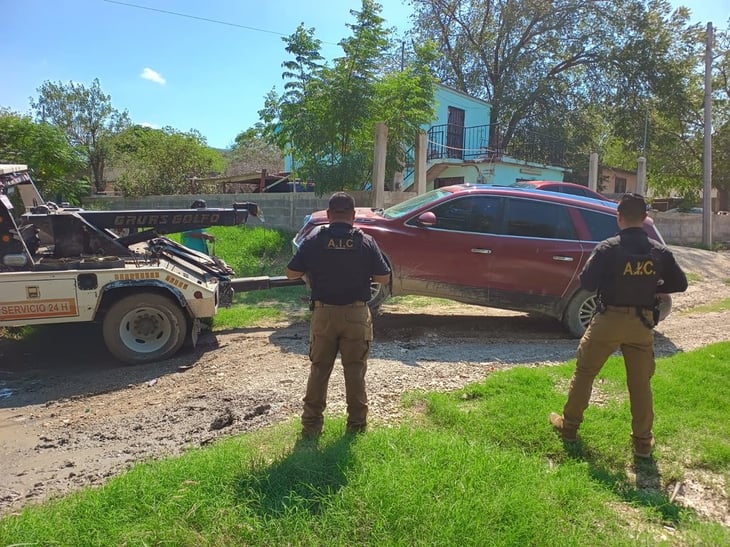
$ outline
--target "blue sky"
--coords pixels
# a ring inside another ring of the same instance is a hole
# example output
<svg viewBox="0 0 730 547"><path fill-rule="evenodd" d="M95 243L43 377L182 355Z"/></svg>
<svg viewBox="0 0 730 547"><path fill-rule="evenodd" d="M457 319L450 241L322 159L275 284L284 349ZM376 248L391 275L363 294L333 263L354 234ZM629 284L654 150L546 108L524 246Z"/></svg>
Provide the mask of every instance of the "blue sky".
<svg viewBox="0 0 730 547"><path fill-rule="evenodd" d="M322 54L329 59L342 53L336 42L350 34L345 25L354 21L348 10L361 8L360 0L154 0L11 0L0 0L3 28L0 69L11 78L0 89L0 106L24 113L29 111L31 97L37 97L37 88L46 80L66 83L73 81L89 85L97 77L104 92L111 95L114 108L128 111L133 122L157 127L170 126L183 131L197 129L206 137L209 145L221 148L229 147L237 134L255 124L266 94L273 88L282 91L282 62L288 59L281 37L292 34L300 22L316 29L316 36L323 42ZM727 29L730 12L730 0L672 0L672 6L685 5L691 9L693 20ZM407 30L410 8L398 0L381 0L386 25ZM222 24L133 7L129 4L230 23Z"/></svg>

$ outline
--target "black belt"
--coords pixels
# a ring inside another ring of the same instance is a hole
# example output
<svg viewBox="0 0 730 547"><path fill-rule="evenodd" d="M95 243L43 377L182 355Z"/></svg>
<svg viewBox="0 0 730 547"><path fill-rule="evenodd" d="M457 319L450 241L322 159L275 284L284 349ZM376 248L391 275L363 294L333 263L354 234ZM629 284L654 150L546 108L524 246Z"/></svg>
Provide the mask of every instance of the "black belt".
<svg viewBox="0 0 730 547"><path fill-rule="evenodd" d="M352 303L346 304L329 304L319 301L313 301L313 308L328 307L360 307L365 306L368 304L363 301L356 301Z"/></svg>

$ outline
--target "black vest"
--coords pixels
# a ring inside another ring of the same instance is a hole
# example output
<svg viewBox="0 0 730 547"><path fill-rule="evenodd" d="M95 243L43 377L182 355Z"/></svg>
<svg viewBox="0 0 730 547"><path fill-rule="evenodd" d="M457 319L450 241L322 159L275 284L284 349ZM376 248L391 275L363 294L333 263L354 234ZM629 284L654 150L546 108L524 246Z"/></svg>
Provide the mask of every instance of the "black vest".
<svg viewBox="0 0 730 547"><path fill-rule="evenodd" d="M614 248L613 269L608 285L601 289L601 299L605 304L620 306L635 306L645 308L653 308L658 281L661 277L661 258L658 251L651 244L645 252L633 252L620 243Z"/></svg>

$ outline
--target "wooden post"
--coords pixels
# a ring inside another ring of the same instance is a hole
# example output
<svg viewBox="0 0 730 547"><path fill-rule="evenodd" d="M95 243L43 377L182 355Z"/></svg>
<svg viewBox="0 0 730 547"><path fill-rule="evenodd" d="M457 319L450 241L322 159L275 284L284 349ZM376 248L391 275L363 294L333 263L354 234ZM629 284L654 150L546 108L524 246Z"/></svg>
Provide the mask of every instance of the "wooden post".
<svg viewBox="0 0 730 547"><path fill-rule="evenodd" d="M415 154L415 159L414 182L416 193L420 195L425 193L427 188L427 135L425 131L419 131L416 139Z"/></svg>
<svg viewBox="0 0 730 547"><path fill-rule="evenodd" d="M588 187L593 190L597 192L598 172L598 153L591 153L590 155L589 168Z"/></svg>
<svg viewBox="0 0 730 547"><path fill-rule="evenodd" d="M646 158L642 156L638 158L637 180L636 191L639 195L645 196L646 188Z"/></svg>
<svg viewBox="0 0 730 547"><path fill-rule="evenodd" d="M260 178L259 187L259 192L261 193L265 192L266 188L266 181L267 171L266 169L262 169Z"/></svg>

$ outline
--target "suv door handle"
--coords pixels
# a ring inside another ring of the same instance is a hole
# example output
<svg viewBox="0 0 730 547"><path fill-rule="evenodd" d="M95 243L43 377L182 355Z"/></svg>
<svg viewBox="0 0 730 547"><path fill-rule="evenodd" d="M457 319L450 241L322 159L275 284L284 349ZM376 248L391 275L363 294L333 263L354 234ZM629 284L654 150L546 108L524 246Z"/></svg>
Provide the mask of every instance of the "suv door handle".
<svg viewBox="0 0 730 547"><path fill-rule="evenodd" d="M489 249L476 248L472 248L471 251L472 253L481 254L490 254L493 252Z"/></svg>
<svg viewBox="0 0 730 547"><path fill-rule="evenodd" d="M555 255L552 258L553 260L558 261L566 262L570 262L574 261L574 258L569 256L565 256Z"/></svg>

